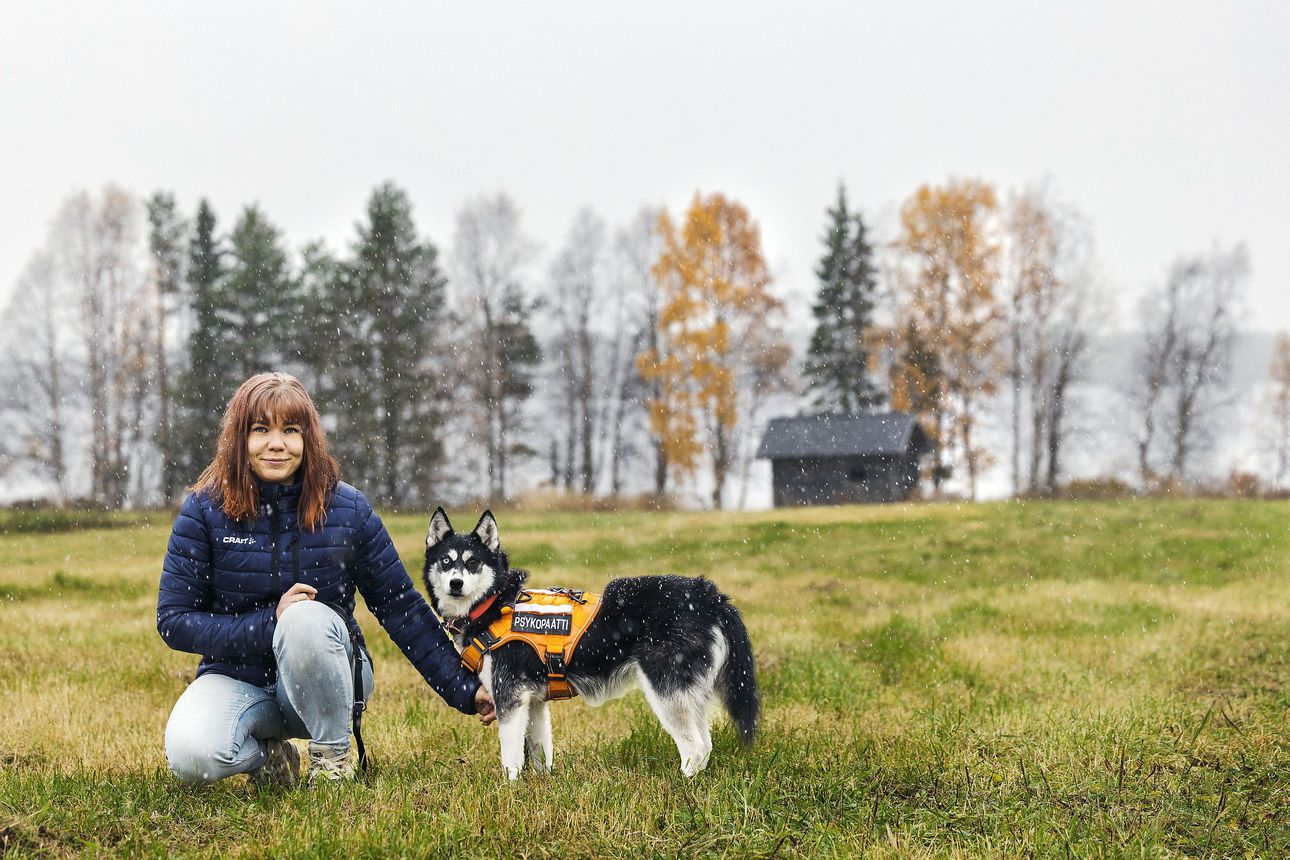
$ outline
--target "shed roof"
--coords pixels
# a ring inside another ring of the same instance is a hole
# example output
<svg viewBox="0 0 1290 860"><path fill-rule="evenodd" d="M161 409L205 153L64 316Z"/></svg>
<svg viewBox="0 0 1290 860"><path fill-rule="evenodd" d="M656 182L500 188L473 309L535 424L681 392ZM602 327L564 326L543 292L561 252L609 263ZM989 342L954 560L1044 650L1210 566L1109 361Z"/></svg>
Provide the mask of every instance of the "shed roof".
<svg viewBox="0 0 1290 860"><path fill-rule="evenodd" d="M907 413L887 412L856 415L832 414L776 418L769 422L756 456L767 459L796 458L819 458L920 453L929 448L928 439L914 415Z"/></svg>

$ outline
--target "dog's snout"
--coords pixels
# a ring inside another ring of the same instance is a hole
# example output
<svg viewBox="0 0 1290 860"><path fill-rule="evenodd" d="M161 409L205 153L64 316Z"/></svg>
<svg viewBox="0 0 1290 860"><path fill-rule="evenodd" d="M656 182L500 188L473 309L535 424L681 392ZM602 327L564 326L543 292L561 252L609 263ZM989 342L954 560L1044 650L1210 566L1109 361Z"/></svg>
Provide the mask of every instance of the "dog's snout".
<svg viewBox="0 0 1290 860"><path fill-rule="evenodd" d="M460 594L463 586L463 579L455 578L449 582L450 591L455 594Z"/></svg>

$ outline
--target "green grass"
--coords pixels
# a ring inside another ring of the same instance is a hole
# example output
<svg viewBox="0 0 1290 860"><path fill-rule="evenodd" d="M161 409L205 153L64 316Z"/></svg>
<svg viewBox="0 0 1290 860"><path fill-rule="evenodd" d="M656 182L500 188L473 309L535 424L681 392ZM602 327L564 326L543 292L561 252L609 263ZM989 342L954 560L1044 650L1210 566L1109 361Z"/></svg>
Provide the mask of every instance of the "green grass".
<svg viewBox="0 0 1290 860"><path fill-rule="evenodd" d="M503 542L537 584L596 588L613 576L672 571L708 575L741 606L753 637L764 700L763 731L752 750L740 749L728 724L718 722L711 767L693 781L680 776L676 751L638 695L591 710L578 702L555 705L556 776L507 785L501 777L495 732L444 708L364 613L377 664L377 693L363 726L377 765L367 781L337 791L256 791L241 777L203 790L179 786L166 772L160 743L167 713L190 677L196 658L166 650L153 628L153 600L169 522L157 516L113 517L109 528L58 531L0 529L0 849L7 855L463 856L1286 857L1290 848L1290 504L1273 502L1127 501L820 509L744 514L502 514ZM408 567L417 575L426 517L399 514L388 521Z"/></svg>

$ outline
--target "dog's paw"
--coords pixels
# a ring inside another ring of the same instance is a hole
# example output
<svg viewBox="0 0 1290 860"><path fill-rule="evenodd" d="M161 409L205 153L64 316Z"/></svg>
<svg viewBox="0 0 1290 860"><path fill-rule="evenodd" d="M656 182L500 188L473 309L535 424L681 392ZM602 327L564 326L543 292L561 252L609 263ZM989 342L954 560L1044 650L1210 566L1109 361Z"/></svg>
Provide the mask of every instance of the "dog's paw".
<svg viewBox="0 0 1290 860"><path fill-rule="evenodd" d="M522 767L508 767L510 766L504 768L505 774L508 781L513 782L521 780Z"/></svg>
<svg viewBox="0 0 1290 860"><path fill-rule="evenodd" d="M681 770L684 776L688 778L692 778L707 767L709 758L708 754L697 757L687 757L682 759Z"/></svg>

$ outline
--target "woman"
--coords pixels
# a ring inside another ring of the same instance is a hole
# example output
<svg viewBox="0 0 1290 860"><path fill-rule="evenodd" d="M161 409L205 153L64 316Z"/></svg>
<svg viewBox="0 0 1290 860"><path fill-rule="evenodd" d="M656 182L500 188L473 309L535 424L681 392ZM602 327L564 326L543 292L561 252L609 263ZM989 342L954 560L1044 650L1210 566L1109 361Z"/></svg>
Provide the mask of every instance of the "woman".
<svg viewBox="0 0 1290 860"><path fill-rule="evenodd" d="M366 702L373 687L372 663L352 617L355 589L408 659L448 704L489 724L493 719L492 701L475 676L461 668L458 655L405 570L382 523L361 493L339 480L339 466L328 453L319 417L311 398L294 376L267 372L248 379L233 396L221 421L216 454L182 505L171 534L160 583L157 626L170 648L203 655L196 678L177 701L166 726L166 753L170 769L185 782L208 783L243 772L257 782L294 783L299 775L299 753L287 738L310 738L308 781L353 779L349 734L358 659Z"/></svg>

